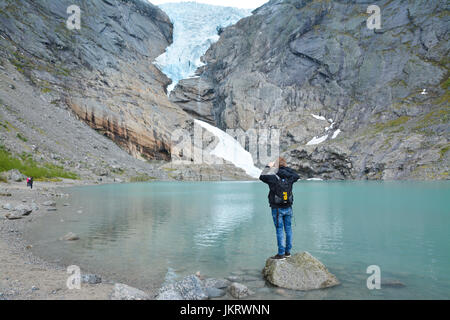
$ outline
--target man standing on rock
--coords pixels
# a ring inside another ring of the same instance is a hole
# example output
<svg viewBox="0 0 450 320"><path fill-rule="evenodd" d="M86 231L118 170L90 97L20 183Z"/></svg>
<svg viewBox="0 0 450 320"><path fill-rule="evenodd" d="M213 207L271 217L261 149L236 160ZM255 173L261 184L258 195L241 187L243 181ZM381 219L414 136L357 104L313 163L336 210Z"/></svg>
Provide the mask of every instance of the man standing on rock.
<svg viewBox="0 0 450 320"><path fill-rule="evenodd" d="M272 215L276 230L278 249L278 253L271 259L284 259L290 256L290 251L292 247L292 229L291 225L293 197L292 190L293 183L294 183L299 179L299 175L295 171L288 167L284 158L280 157L276 162L272 162L267 165L261 174L259 178L263 182L268 184L270 189L268 197L270 206L272 211Z"/></svg>

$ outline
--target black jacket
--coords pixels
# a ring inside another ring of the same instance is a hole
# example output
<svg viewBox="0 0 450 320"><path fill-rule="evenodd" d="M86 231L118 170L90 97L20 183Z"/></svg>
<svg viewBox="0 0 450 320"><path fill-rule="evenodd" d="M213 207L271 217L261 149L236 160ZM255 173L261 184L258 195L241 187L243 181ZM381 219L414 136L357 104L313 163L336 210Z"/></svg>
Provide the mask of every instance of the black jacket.
<svg viewBox="0 0 450 320"><path fill-rule="evenodd" d="M274 202L274 190L275 184L278 179L276 176L277 174L281 178L285 178L292 184L296 182L300 178L298 174L292 169L288 167L272 168L266 166L259 178L263 182L268 184L270 190L268 196L270 207L275 208L282 208L283 206L276 205Z"/></svg>

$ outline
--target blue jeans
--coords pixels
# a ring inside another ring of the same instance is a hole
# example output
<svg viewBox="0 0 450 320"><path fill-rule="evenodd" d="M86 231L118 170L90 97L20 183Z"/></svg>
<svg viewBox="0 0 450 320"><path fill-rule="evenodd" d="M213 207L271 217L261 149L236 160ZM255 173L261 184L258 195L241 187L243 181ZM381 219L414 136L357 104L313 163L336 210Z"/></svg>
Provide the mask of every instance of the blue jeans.
<svg viewBox="0 0 450 320"><path fill-rule="evenodd" d="M272 215L274 223L276 230L278 249L278 254L283 255L291 250L292 246L292 231L291 220L293 212L292 211L292 206L287 208L283 208L275 209L277 208L272 208ZM277 211L278 209L278 222L277 219ZM284 235L283 228L285 232Z"/></svg>

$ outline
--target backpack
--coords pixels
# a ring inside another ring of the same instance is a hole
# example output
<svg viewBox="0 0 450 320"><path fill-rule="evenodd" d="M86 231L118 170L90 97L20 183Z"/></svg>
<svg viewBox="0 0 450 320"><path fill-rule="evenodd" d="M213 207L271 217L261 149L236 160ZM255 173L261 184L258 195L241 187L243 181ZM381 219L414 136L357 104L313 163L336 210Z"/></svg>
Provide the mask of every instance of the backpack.
<svg viewBox="0 0 450 320"><path fill-rule="evenodd" d="M277 175L276 174L277 179L277 183L275 184L274 191L274 203L277 205L288 206L292 205L293 202L292 185L287 179L283 178L281 178Z"/></svg>

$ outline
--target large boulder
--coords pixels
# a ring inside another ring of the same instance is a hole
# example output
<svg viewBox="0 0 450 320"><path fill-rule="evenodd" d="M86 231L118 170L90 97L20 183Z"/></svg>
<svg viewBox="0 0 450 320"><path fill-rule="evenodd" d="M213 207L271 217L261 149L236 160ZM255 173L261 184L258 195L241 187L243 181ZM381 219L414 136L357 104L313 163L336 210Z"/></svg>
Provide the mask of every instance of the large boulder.
<svg viewBox="0 0 450 320"><path fill-rule="evenodd" d="M13 169L5 173L5 177L10 181L19 182L23 181L25 178L25 177L20 171L16 169Z"/></svg>
<svg viewBox="0 0 450 320"><path fill-rule="evenodd" d="M300 253L297 253L286 259L285 260L267 259L263 274L267 281L279 287L297 290L307 290L320 289L334 286L339 284L338 279L328 271L326 267L317 259L307 252Z"/></svg>

